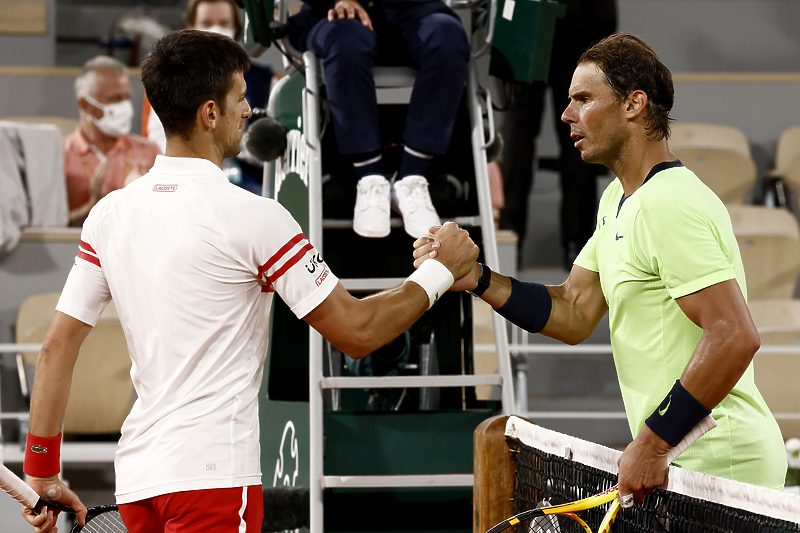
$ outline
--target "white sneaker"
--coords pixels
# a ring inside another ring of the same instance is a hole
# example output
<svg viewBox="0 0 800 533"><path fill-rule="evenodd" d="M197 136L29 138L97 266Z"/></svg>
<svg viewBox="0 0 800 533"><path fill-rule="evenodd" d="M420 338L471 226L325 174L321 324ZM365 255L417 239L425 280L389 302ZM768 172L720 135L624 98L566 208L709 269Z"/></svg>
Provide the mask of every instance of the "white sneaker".
<svg viewBox="0 0 800 533"><path fill-rule="evenodd" d="M430 227L441 224L440 219L432 203L428 188L428 182L423 176L412 175L395 182L392 188L392 205L402 216L405 230L410 236L417 238L427 235Z"/></svg>
<svg viewBox="0 0 800 533"><path fill-rule="evenodd" d="M370 175L360 179L357 184L357 195L354 212L353 228L356 233L363 237L377 238L386 237L390 232L390 183L386 178L380 175Z"/></svg>

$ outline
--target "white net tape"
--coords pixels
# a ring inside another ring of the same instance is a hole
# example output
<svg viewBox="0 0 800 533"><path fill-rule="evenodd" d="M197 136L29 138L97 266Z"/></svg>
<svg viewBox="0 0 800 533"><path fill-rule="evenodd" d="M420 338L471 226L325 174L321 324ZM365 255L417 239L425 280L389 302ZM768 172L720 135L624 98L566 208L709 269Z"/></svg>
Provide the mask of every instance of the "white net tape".
<svg viewBox="0 0 800 533"><path fill-rule="evenodd" d="M800 524L800 496L670 466L668 476L668 483L665 488L669 491L739 509ZM511 416L506 425L505 435L518 440L526 445L557 456L566 457L583 464L611 473L618 473L617 461L622 452L598 444L586 441L537 426L517 417Z"/></svg>

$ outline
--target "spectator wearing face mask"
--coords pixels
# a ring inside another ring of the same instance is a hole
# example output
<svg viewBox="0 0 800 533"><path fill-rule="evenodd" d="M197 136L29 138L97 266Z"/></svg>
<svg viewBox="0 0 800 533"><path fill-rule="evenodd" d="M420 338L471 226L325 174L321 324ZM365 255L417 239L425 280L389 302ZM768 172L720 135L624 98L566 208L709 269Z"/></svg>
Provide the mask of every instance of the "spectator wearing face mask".
<svg viewBox="0 0 800 533"><path fill-rule="evenodd" d="M197 29L222 34L239 42L243 32L243 25L235 0L189 0L183 12L183 17L186 29ZM244 75L247 86L246 96L252 108L265 108L274 73L270 67L252 63L249 71ZM145 97L144 103L142 133L149 139L159 145L164 154L166 147L166 138L162 124Z"/></svg>
<svg viewBox="0 0 800 533"><path fill-rule="evenodd" d="M149 171L160 151L156 144L138 135L130 133L134 112L131 100L131 87L127 68L120 60L107 56L97 56L85 64L75 82L75 92L80 114L80 121L75 131L65 138L63 147L71 226L80 226L93 206L109 192L119 189Z"/></svg>
<svg viewBox="0 0 800 533"><path fill-rule="evenodd" d="M238 42L241 38L244 29L240 12L235 0L189 0L183 12L183 17L186 29L196 29L224 35ZM223 170L229 181L260 196L262 192L263 163L249 154L243 142L240 154L224 161ZM246 97L251 108L266 108L274 73L269 66L251 63L250 70L244 74L246 85ZM159 146L162 154L166 154L166 136L160 119L152 109L145 94L142 116L142 133Z"/></svg>

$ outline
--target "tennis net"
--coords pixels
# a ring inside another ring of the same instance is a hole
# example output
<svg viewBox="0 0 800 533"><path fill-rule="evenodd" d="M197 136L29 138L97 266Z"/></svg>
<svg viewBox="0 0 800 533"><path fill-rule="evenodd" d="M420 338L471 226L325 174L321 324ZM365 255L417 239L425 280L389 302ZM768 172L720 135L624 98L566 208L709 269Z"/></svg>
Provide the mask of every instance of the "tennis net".
<svg viewBox="0 0 800 533"><path fill-rule="evenodd" d="M667 488L656 491L632 509L622 510L612 528L613 533L636 532L760 532L800 532L800 496L728 480L670 466ZM509 417L504 431L513 467L513 514L544 505L555 505L586 498L616 485L617 461L622 452L542 428L517 417ZM517 533L562 533L585 530L572 520L550 516L534 522L516 525ZM604 506L579 513L591 528L596 530L608 506Z"/></svg>

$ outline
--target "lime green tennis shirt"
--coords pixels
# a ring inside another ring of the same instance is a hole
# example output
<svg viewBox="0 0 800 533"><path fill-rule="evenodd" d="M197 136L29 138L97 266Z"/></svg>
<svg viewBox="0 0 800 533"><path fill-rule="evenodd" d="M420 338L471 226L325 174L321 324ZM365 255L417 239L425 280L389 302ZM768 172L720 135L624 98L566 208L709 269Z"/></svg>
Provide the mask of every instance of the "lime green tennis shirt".
<svg viewBox="0 0 800 533"><path fill-rule="evenodd" d="M640 188L625 199L620 181L615 178L601 197L595 232L575 261L577 265L599 273L602 289L609 308L610 335L616 368L632 435L636 436L647 418L666 396L687 365L703 333L682 311L674 300L720 282L736 279L745 297L747 293L743 266L727 210L716 195L678 161L657 164ZM679 457L674 464L692 470L782 490L786 471L786 454L780 430L754 383L752 363L731 392L711 413L719 425Z"/></svg>

